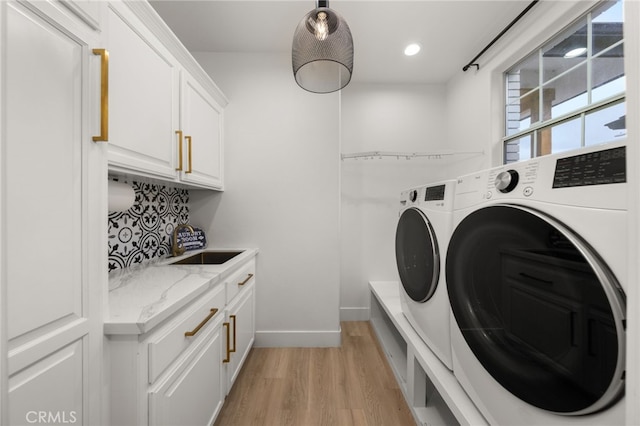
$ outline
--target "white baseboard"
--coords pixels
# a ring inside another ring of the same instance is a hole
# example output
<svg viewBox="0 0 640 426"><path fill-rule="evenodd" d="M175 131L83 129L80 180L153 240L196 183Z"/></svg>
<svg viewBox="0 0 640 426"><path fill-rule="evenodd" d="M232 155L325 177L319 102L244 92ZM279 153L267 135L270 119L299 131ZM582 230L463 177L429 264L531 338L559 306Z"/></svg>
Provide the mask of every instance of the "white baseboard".
<svg viewBox="0 0 640 426"><path fill-rule="evenodd" d="M259 347L341 347L341 329L336 330L324 331L256 331L254 346Z"/></svg>
<svg viewBox="0 0 640 426"><path fill-rule="evenodd" d="M340 321L368 321L370 318L370 307L340 307Z"/></svg>

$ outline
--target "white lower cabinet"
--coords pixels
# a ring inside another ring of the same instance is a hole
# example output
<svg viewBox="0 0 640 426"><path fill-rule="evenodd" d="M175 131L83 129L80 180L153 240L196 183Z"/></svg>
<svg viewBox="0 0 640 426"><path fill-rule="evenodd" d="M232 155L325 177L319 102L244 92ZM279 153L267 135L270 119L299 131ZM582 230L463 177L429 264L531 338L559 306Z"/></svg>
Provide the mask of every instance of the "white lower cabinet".
<svg viewBox="0 0 640 426"><path fill-rule="evenodd" d="M140 335L126 334L108 335L111 378L111 425L211 425L222 408L224 400L237 376L254 342L255 330L255 259L251 258L215 287L150 331Z"/></svg>
<svg viewBox="0 0 640 426"><path fill-rule="evenodd" d="M227 343L226 383L226 394L230 391L253 344L255 333L255 323L254 314L255 294L253 282L246 284L246 288L235 298L233 304L227 308L227 314L231 337L231 341Z"/></svg>
<svg viewBox="0 0 640 426"><path fill-rule="evenodd" d="M219 285L146 334L138 335L109 335L109 348L111 379L111 424L116 425L199 425L210 424L221 408L224 398L222 382L223 367L221 361L222 342L221 331L224 313L225 297L224 286Z"/></svg>
<svg viewBox="0 0 640 426"><path fill-rule="evenodd" d="M226 321L223 327L227 330L225 348L226 354L223 362L226 366L225 373L225 389L228 394L253 344L255 337L255 276L256 264L254 258L225 280L227 305L226 312Z"/></svg>
<svg viewBox="0 0 640 426"><path fill-rule="evenodd" d="M201 344L187 355L186 359L178 364L166 377L151 388L149 392L149 425L211 425L221 408L224 400L224 393L222 385L221 340L220 326L221 320L217 320L217 324L212 325L202 338Z"/></svg>
<svg viewBox="0 0 640 426"><path fill-rule="evenodd" d="M13 425L31 424L41 422L43 418L48 422L57 423L71 423L82 424L84 409L82 401L83 397L83 343L81 338L61 348L33 364L13 375L9 379L9 401L10 415L8 424Z"/></svg>

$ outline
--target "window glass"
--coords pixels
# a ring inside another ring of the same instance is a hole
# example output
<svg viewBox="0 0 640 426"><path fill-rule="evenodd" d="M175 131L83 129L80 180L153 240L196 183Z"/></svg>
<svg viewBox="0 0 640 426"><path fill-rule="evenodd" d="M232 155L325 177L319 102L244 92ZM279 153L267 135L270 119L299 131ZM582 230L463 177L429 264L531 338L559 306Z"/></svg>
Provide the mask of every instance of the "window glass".
<svg viewBox="0 0 640 426"><path fill-rule="evenodd" d="M623 45L619 44L616 48L612 49L592 59L592 80L591 85L593 89L592 96L592 102L596 102L607 98L613 95L625 92L624 68Z"/></svg>
<svg viewBox="0 0 640 426"><path fill-rule="evenodd" d="M623 102L598 110L586 115L585 122L585 146L615 141L620 138L626 136L626 104Z"/></svg>
<svg viewBox="0 0 640 426"><path fill-rule="evenodd" d="M560 117L568 113L584 107L588 104L587 87L587 67L585 63L545 85L542 91L543 100L542 104L543 112L542 120L548 120L554 118Z"/></svg>
<svg viewBox="0 0 640 426"><path fill-rule="evenodd" d="M507 125L506 134L511 135L519 132L529 127L531 121L527 118L525 119L521 119L521 108L520 101L519 99L506 106L506 127Z"/></svg>
<svg viewBox="0 0 640 426"><path fill-rule="evenodd" d="M587 55L587 32L588 28L586 18L583 18L579 23L574 25L560 35L555 38L543 48L542 62L543 68L543 83L563 74L579 64L585 62Z"/></svg>
<svg viewBox="0 0 640 426"><path fill-rule="evenodd" d="M551 127L540 129L537 136L538 144L537 155L545 155L579 148L581 145L581 117L562 122Z"/></svg>
<svg viewBox="0 0 640 426"><path fill-rule="evenodd" d="M533 143L532 134L528 134L519 138L515 140L510 141L505 147L505 163L509 163L513 162L532 158L532 153Z"/></svg>
<svg viewBox="0 0 640 426"><path fill-rule="evenodd" d="M592 33L593 55L597 55L600 52L610 47L623 39L623 6L621 1L614 2L612 1L606 1L592 13Z"/></svg>
<svg viewBox="0 0 640 426"><path fill-rule="evenodd" d="M521 94L529 91L539 86L539 53L536 51L523 60L518 64L512 68L509 74L518 76L518 78L515 82L517 86L516 88Z"/></svg>
<svg viewBox="0 0 640 426"><path fill-rule="evenodd" d="M507 77L507 96L506 125L505 134L510 135L529 128L532 122L532 113L533 115L533 122L537 121L539 106L539 96L538 92L539 82L539 61L538 52L535 52L512 68Z"/></svg>
<svg viewBox="0 0 640 426"><path fill-rule="evenodd" d="M539 121L539 91L533 91L515 100L507 106L507 134L514 134L527 129L531 126L532 123Z"/></svg>

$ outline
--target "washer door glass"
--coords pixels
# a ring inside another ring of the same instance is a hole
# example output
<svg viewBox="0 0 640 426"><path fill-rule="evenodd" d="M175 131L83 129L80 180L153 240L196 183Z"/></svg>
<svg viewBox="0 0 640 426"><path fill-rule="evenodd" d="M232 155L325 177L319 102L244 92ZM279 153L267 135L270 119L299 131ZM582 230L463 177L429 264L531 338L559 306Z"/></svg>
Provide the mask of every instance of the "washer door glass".
<svg viewBox="0 0 640 426"><path fill-rule="evenodd" d="M510 205L497 205L475 211L466 217L456 228L450 241L446 265L447 286L453 313L459 328L470 349L492 377L515 396L539 408L562 414L586 414L600 410L619 398L624 388L624 362L625 342L624 319L625 308L624 295L613 274L587 244L564 225L533 209Z"/></svg>
<svg viewBox="0 0 640 426"><path fill-rule="evenodd" d="M438 283L440 272L440 257L437 240L432 226L425 214L417 208L409 208L402 213L397 226L395 246L396 254L396 261L401 282L408 296L416 302L426 302L434 293Z"/></svg>

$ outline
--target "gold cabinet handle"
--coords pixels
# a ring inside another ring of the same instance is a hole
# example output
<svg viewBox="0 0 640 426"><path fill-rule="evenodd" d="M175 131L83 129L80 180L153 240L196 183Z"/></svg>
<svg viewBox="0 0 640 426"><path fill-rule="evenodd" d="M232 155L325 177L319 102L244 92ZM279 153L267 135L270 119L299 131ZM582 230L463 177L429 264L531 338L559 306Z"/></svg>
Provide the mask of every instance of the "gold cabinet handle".
<svg viewBox="0 0 640 426"><path fill-rule="evenodd" d="M175 132L178 136L178 148L179 164L177 168L174 170L178 171L182 171L183 164L182 147L183 132L180 130L176 130Z"/></svg>
<svg viewBox="0 0 640 426"><path fill-rule="evenodd" d="M92 49L92 54L101 56L101 99L100 130L100 135L92 138L94 142L108 142L108 122L109 118L108 97L108 83L109 79L108 75L109 65L109 52L105 49Z"/></svg>
<svg viewBox="0 0 640 426"><path fill-rule="evenodd" d="M192 137L190 136L185 136L186 141L187 139L188 149L188 169L185 173L192 173Z"/></svg>
<svg viewBox="0 0 640 426"><path fill-rule="evenodd" d="M230 352L236 352L236 334L237 336L236 329L236 315L230 315L230 318L233 324L233 349L230 349Z"/></svg>
<svg viewBox="0 0 640 426"><path fill-rule="evenodd" d="M201 328L218 312L218 308L211 308L209 313L208 316L191 331L189 331L185 332L185 337L190 337L196 335Z"/></svg>
<svg viewBox="0 0 640 426"><path fill-rule="evenodd" d="M226 356L224 360L223 359L223 363L229 363L230 361L230 323L224 321L223 325L226 329Z"/></svg>
<svg viewBox="0 0 640 426"><path fill-rule="evenodd" d="M243 281L238 283L239 286L242 286L246 284L254 275L255 274L248 274L247 278Z"/></svg>

